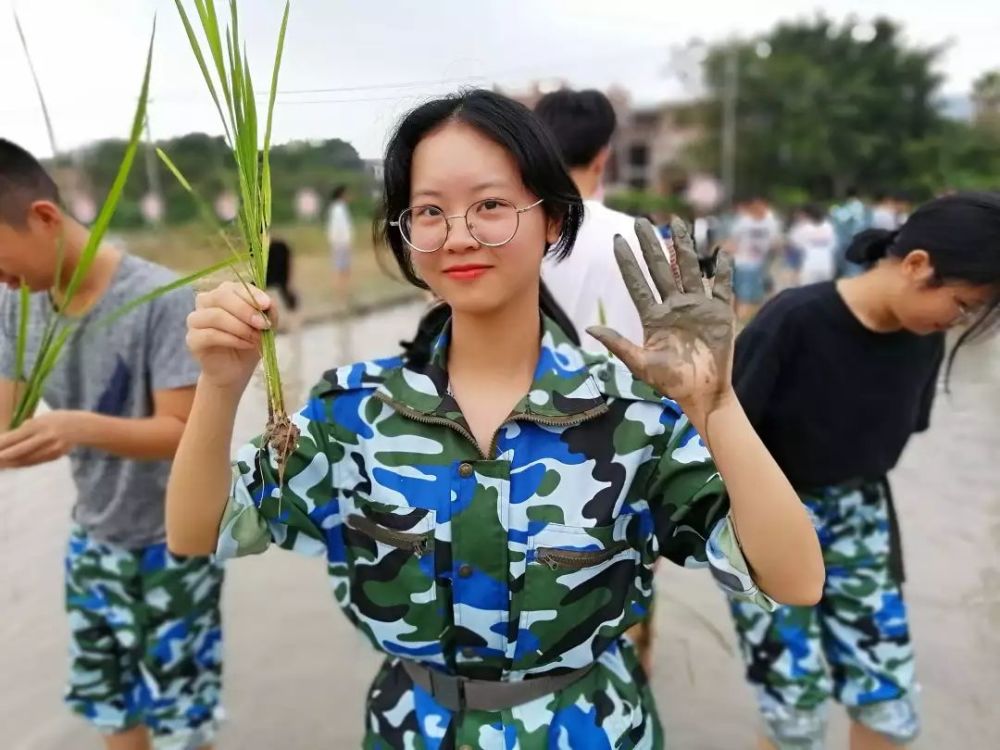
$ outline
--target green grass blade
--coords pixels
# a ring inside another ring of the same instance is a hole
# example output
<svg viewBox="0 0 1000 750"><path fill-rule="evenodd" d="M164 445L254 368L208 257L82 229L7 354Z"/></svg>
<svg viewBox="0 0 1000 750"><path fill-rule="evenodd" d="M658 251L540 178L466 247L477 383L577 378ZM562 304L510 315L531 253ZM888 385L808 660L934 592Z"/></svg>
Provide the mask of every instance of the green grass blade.
<svg viewBox="0 0 1000 750"><path fill-rule="evenodd" d="M71 332L70 328L62 326L54 334L48 346L40 349L32 377L26 382L26 386L12 420L11 428L16 428L33 416L42 398L44 385L54 368Z"/></svg>
<svg viewBox="0 0 1000 750"><path fill-rule="evenodd" d="M280 69L282 59L290 7L290 2L286 2L278 38L274 65L271 79L263 149L266 161L270 146L271 140L273 112L275 103Z"/></svg>
<svg viewBox="0 0 1000 750"><path fill-rule="evenodd" d="M231 120L233 116L233 106L232 95L223 57L220 27L216 10L214 0L195 0L195 4L200 16L207 43L219 77L222 90L227 104Z"/></svg>
<svg viewBox="0 0 1000 750"><path fill-rule="evenodd" d="M282 59L290 7L290 3L286 2L281 23L272 73L266 117L266 121L262 160L261 190L262 196L263 220L266 227L270 227L272 212L272 201L270 171L270 151L273 115L277 90L279 74ZM267 249L265 249L265 266L267 262Z"/></svg>
<svg viewBox="0 0 1000 750"><path fill-rule="evenodd" d="M57 156L59 152L57 146L50 114L33 63L22 27L18 15L14 11L14 16L17 33L18 33L28 66L41 107L53 156Z"/></svg>
<svg viewBox="0 0 1000 750"><path fill-rule="evenodd" d="M57 258L56 271L54 281L53 288L57 290L61 288L65 256L65 239L62 231L57 239Z"/></svg>
<svg viewBox="0 0 1000 750"><path fill-rule="evenodd" d="M204 223L211 229L216 232L233 255L233 261L244 266L248 263L248 257L237 250L230 240L224 229L219 224L206 200L193 188L188 180L162 149L157 148L156 153L164 164L194 201Z"/></svg>
<svg viewBox="0 0 1000 750"><path fill-rule="evenodd" d="M134 116L128 145L114 182L94 224L91 228L87 242L63 296L63 308L69 303L85 277L99 249L104 236L115 212L131 170L140 142L147 109L155 27L155 22L150 41L141 92Z"/></svg>
<svg viewBox="0 0 1000 750"><path fill-rule="evenodd" d="M22 281L19 292L18 330L16 343L14 377L14 381L24 381L26 376L25 369L31 294L31 289Z"/></svg>
<svg viewBox="0 0 1000 750"><path fill-rule="evenodd" d="M196 195L196 192L189 182L164 151L160 147L156 147L155 150L158 156L182 187L192 195Z"/></svg>
<svg viewBox="0 0 1000 750"><path fill-rule="evenodd" d="M145 304L156 300L168 293L190 285L206 277L223 270L232 267L235 261L231 258L224 261L208 267L155 289L122 305L107 315L90 324L94 328L108 326L116 322L129 313Z"/></svg>
<svg viewBox="0 0 1000 750"><path fill-rule="evenodd" d="M225 116L213 81L196 35L181 0L175 0L175 4L179 12L190 45L221 119L227 140L231 142L230 130Z"/></svg>

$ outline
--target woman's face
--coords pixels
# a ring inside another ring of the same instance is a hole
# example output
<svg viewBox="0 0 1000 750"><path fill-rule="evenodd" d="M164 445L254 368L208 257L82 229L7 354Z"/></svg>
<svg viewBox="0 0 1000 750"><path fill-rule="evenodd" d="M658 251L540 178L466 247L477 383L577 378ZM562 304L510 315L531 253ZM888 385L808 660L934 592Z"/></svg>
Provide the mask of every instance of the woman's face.
<svg viewBox="0 0 1000 750"><path fill-rule="evenodd" d="M976 285L965 282L953 281L940 282L935 280L935 274L927 253L921 250L914 250L900 261L899 268L903 281L900 292L893 299L893 310L902 327L917 334L927 334L970 323L997 297L998 287L991 285Z"/></svg>
<svg viewBox="0 0 1000 750"><path fill-rule="evenodd" d="M412 235L416 236L418 222L433 227L446 215L451 228L443 245L434 252L424 253L409 249L413 267L435 294L449 304L455 313L489 314L531 298L530 304L537 305L541 261L547 246L559 237L559 223L547 219L543 204L517 214L517 229L512 239L500 247L484 246L472 235L463 218L470 206L477 205L468 215L481 239L487 239L490 225L505 201L520 209L535 204L538 198L525 187L515 160L505 149L466 124L449 122L426 136L416 147L412 160L410 207L423 207L414 214Z"/></svg>

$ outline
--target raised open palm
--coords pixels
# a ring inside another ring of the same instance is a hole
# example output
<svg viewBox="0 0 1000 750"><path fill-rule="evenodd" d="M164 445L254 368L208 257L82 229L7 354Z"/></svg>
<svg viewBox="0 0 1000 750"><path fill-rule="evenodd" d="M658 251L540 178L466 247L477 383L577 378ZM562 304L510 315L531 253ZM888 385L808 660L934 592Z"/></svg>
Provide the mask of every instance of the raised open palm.
<svg viewBox="0 0 1000 750"><path fill-rule="evenodd" d="M692 417L707 417L731 392L731 373L736 319L732 307L732 260L724 253L720 253L716 273L710 281L703 278L690 233L682 220L674 219L671 224L673 259L664 250L653 226L646 219L637 219L635 227L642 255L659 296L650 287L635 255L621 236L615 238L614 252L620 271L639 313L644 332L644 341L640 347L606 326L588 329L589 333L601 342L630 369L635 376L678 403Z"/></svg>

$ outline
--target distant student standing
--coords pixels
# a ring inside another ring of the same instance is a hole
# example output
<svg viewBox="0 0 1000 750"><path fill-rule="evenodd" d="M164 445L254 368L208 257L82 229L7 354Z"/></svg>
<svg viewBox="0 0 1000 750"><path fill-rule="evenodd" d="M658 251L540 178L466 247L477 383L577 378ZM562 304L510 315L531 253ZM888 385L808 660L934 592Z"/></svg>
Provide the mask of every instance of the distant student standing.
<svg viewBox="0 0 1000 750"><path fill-rule="evenodd" d="M549 129L576 186L584 200L584 220L579 232L573 254L563 259L547 258L543 265L543 281L580 334L582 347L586 350L602 353L606 351L602 344L585 332L588 327L601 324L602 310L605 323L633 340L642 340L643 330L638 313L618 270L614 255L614 236L621 235L635 252L639 245L635 229L635 217L607 208L598 197L611 151L610 142L616 126L616 116L610 100L601 92L594 90L577 91L563 89L541 97L535 108L535 113Z"/></svg>
<svg viewBox="0 0 1000 750"><path fill-rule="evenodd" d="M740 204L736 219L732 226L727 247L733 256L735 267L734 284L737 306L737 316L740 321L745 321L753 317L767 296L768 278L772 257L780 242L781 227L766 201L760 197L755 197Z"/></svg>
<svg viewBox="0 0 1000 750"><path fill-rule="evenodd" d="M927 429L939 371L945 352L944 330L956 326L969 326L961 341L987 331L1000 303L1000 194L972 193L933 200L918 209L899 231L867 230L856 237L846 257L867 270L857 277L792 289L774 298L738 337L734 367L734 388L753 425L813 515L828 571L823 596L817 607L780 607L772 613L733 601L732 608L750 683L755 688L767 738L760 747L811 750L825 748L826 702L830 695L845 706L852 721L852 750L892 748L911 741L918 733L913 650L902 588L902 560L887 478L912 434Z"/></svg>
<svg viewBox="0 0 1000 750"><path fill-rule="evenodd" d="M801 211L798 219L793 225L788 236L788 242L799 258L799 283L805 285L832 280L836 273L837 236L835 228L822 209L815 205L808 205Z"/></svg>
<svg viewBox="0 0 1000 750"><path fill-rule="evenodd" d="M335 277L335 289L337 293L336 300L348 300L350 290L354 234L348 201L349 197L346 185L339 185L331 192L327 218L327 236Z"/></svg>

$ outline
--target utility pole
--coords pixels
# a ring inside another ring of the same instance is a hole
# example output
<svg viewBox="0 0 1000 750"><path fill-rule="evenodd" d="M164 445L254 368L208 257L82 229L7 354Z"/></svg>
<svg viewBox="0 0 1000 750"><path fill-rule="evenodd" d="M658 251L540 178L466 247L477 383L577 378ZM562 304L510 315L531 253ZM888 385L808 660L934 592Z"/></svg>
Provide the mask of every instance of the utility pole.
<svg viewBox="0 0 1000 750"><path fill-rule="evenodd" d="M739 45L733 40L728 43L725 62L722 110L722 123L720 165L726 206L732 208L735 197L735 166L737 131L736 133L739 66Z"/></svg>

